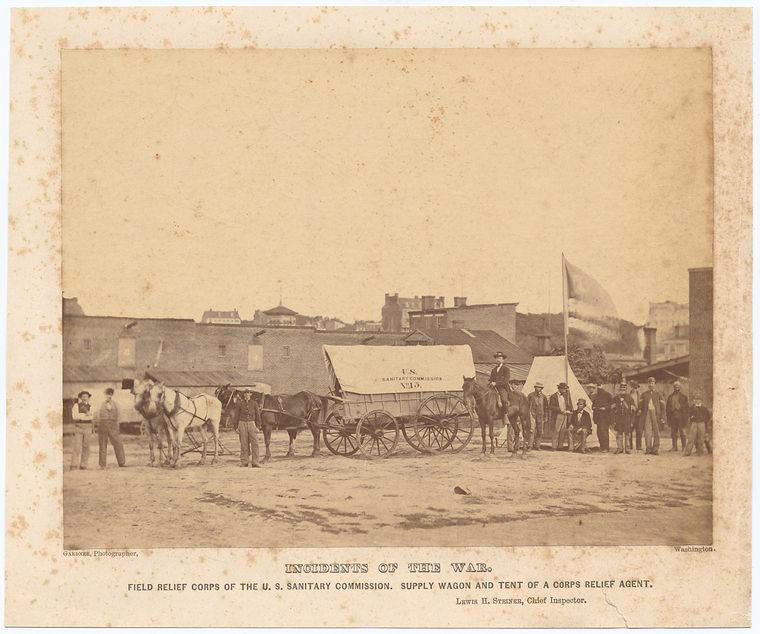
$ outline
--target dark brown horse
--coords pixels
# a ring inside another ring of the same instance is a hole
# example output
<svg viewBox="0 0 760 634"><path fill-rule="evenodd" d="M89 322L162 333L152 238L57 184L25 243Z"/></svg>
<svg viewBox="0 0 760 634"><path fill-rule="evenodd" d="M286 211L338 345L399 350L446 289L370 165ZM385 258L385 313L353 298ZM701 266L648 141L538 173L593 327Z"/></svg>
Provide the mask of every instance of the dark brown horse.
<svg viewBox="0 0 760 634"><path fill-rule="evenodd" d="M488 426L491 448L490 454L495 454L494 425L494 420L502 418L506 412L506 421L510 424L515 439L512 448L512 455L516 454L519 446L520 432L523 431L523 450L522 454L524 458L529 442L529 414L527 402L527 397L517 390L511 389L509 395L509 402L505 412L499 405L499 399L496 390L479 385L474 378L463 377L463 394L465 402L469 408L476 411L481 428L482 440L482 453L486 453L486 425Z"/></svg>
<svg viewBox="0 0 760 634"><path fill-rule="evenodd" d="M320 455L320 430L319 419L325 404L322 397L307 391L301 391L293 395L277 395L265 394L251 390L241 390L232 388L228 385L217 388L216 395L223 404L223 417L226 417L226 424L231 427L236 427L239 414L239 406L243 391L251 391L260 411L260 420L256 423L263 431L266 449L264 463L271 458L270 444L272 430L287 430L289 437L288 457L295 456L295 442L298 432L306 427L311 431L313 438L312 458Z"/></svg>

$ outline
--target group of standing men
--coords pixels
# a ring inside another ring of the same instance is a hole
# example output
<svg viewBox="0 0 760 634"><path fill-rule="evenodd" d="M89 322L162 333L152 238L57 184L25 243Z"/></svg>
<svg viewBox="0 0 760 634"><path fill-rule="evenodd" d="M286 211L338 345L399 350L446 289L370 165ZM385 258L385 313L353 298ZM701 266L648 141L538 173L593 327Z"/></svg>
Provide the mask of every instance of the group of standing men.
<svg viewBox="0 0 760 634"><path fill-rule="evenodd" d="M673 384L673 392L665 399L656 388L656 380L651 376L647 382L647 389L640 393L638 383L632 380L630 386L624 381L620 383L614 396L608 392L598 382L592 397L593 422L597 425L597 434L601 452L609 452L609 429L614 428L617 443L616 454L632 454L634 430L636 439L636 450L641 452L643 435L645 454L658 455L660 444L660 430L667 420L671 430L672 450L677 451L680 437L682 450L688 457L695 448L698 455L711 450L711 415L698 393L694 395L694 402L691 406L678 381ZM553 426L552 450L561 450L567 442L567 449L587 453L586 440L592 432L592 423L585 399L579 398L574 406L568 385L564 382L558 384L557 391L548 398L543 393L543 383L537 382L528 398L533 449L539 449L543 426L551 421Z"/></svg>
<svg viewBox="0 0 760 634"><path fill-rule="evenodd" d="M105 400L95 413L90 402L91 393L85 390L79 392L77 400L72 407L71 414L73 425L73 438L71 463L69 469L74 470L80 469L84 470L88 468L90 447L94 424L97 423L97 429L99 445L99 465L101 469L105 469L107 465L107 450L109 439L113 446L119 467L125 467L126 463L123 445L120 437L119 424L119 410L113 399L114 390L108 387L105 391Z"/></svg>

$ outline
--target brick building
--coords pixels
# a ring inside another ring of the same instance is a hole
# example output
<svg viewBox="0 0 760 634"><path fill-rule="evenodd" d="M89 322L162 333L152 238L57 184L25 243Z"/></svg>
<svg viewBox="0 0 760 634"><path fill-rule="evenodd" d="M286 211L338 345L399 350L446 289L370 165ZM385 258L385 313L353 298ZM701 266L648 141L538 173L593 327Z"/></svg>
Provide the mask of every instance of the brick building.
<svg viewBox="0 0 760 634"><path fill-rule="evenodd" d="M678 303L672 301L650 302L646 326L657 329L658 344L656 351L656 360L663 360L688 354L688 329L690 313L689 304Z"/></svg>
<svg viewBox="0 0 760 634"><path fill-rule="evenodd" d="M689 269L689 369L692 391L697 390L702 392L707 403L712 403L713 391L713 271L711 267Z"/></svg>
<svg viewBox="0 0 760 634"><path fill-rule="evenodd" d="M230 311L217 311L210 309L202 313L201 323L220 324L240 324L242 320L241 319L237 309Z"/></svg>
<svg viewBox="0 0 760 634"><path fill-rule="evenodd" d="M188 319L137 319L121 317L63 315L63 367L64 397L69 398L82 389L120 388L127 381L141 377L145 371L199 374L209 377L209 384L181 385L191 393L206 391L225 378L233 377L236 384L267 383L274 391L291 392L301 389L324 392L328 380L321 354L321 344L346 345L400 345L408 333L376 333L341 331L321 331L311 327L200 324Z"/></svg>
<svg viewBox="0 0 760 634"><path fill-rule="evenodd" d="M149 371L159 376L176 377L174 385L191 394L212 390L216 385L229 382L238 385L268 384L273 392L290 393L303 389L324 393L330 383L322 356L322 345L427 345L433 343L471 345L476 362L493 363L492 354L498 348L513 354L513 346L492 332L447 334L442 331L433 338L418 332L394 332L324 331L309 327L285 326L260 326L245 322L241 325L201 324L188 319L153 319L100 316L63 315L63 398L72 398L80 389L101 390L107 387L120 388ZM516 357L512 360L523 363L525 359Z"/></svg>
<svg viewBox="0 0 760 634"><path fill-rule="evenodd" d="M409 298L399 297L398 293L392 294L385 293L385 302L381 310L382 320L382 329L385 331L397 331L413 329L409 320L409 315L410 311L426 309L436 309L444 307L444 297L438 297L426 295Z"/></svg>
<svg viewBox="0 0 760 634"><path fill-rule="evenodd" d="M516 343L516 313L517 303L482 304L468 305L465 297L456 297L454 307L435 307L409 311L410 328L426 331L436 328L464 328L470 330L491 330L497 333L513 344Z"/></svg>

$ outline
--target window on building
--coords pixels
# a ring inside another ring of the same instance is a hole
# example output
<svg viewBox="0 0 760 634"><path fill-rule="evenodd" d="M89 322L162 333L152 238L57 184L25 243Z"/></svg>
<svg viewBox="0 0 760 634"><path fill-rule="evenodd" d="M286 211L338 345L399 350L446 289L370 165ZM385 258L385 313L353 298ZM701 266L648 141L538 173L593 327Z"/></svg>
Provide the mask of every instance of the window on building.
<svg viewBox="0 0 760 634"><path fill-rule="evenodd" d="M288 358L290 357L290 346L283 346L283 357Z"/></svg>
<svg viewBox="0 0 760 634"><path fill-rule="evenodd" d="M136 339L132 338L123 337L118 339L118 367L135 367L136 364L135 357Z"/></svg>
<svg viewBox="0 0 760 634"><path fill-rule="evenodd" d="M123 390L132 390L134 387L134 379L122 379L122 381L121 385Z"/></svg>
<svg viewBox="0 0 760 634"><path fill-rule="evenodd" d="M248 371L259 371L263 370L263 345L252 344L248 346Z"/></svg>
<svg viewBox="0 0 760 634"><path fill-rule="evenodd" d="M88 351L92 349L92 343L91 339L84 339L83 342L83 348Z"/></svg>
<svg viewBox="0 0 760 634"><path fill-rule="evenodd" d="M225 357L226 355L226 345L218 345L218 356L221 357Z"/></svg>

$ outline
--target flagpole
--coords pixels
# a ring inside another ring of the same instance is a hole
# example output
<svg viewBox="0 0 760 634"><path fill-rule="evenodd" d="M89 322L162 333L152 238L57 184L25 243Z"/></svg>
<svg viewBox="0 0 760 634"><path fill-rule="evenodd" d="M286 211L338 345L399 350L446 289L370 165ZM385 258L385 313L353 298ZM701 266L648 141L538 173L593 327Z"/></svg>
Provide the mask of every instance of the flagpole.
<svg viewBox="0 0 760 634"><path fill-rule="evenodd" d="M566 280L566 266L564 253L562 253L562 278L563 300L563 326L564 338L565 360L565 383L569 383L569 373L568 369L569 365L568 352L568 314Z"/></svg>

